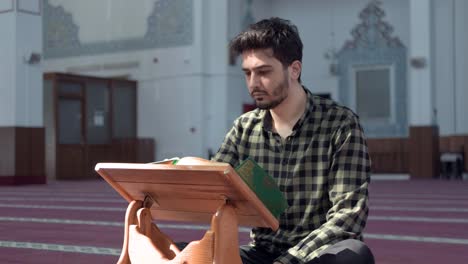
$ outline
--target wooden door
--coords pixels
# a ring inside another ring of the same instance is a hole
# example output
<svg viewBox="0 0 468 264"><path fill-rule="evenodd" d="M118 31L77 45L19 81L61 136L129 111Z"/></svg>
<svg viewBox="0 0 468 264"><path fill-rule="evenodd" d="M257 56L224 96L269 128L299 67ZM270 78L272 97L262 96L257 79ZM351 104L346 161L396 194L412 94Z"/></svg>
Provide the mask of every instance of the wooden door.
<svg viewBox="0 0 468 264"><path fill-rule="evenodd" d="M85 177L84 170L86 157L85 156L85 136L84 132L85 126L84 106L83 93L84 91L82 83L76 82L70 82L59 82L58 88L58 93L56 105L56 112L57 116L56 120L57 134L57 179L79 179Z"/></svg>
<svg viewBox="0 0 468 264"><path fill-rule="evenodd" d="M113 161L111 132L110 109L111 102L110 94L109 81L105 79L89 78L86 79L85 102L86 107L85 111L86 115L85 144L86 161L85 172L86 176L98 178L99 177L94 170L95 165L99 162L108 161Z"/></svg>
<svg viewBox="0 0 468 264"><path fill-rule="evenodd" d="M94 170L95 164L99 162L122 162L153 161L154 142L137 138L136 110L137 85L136 81L94 77L60 73L48 73L44 75L46 88L44 106L46 110L44 119L46 124L47 152L47 167L52 179L65 180L89 179L99 177Z"/></svg>

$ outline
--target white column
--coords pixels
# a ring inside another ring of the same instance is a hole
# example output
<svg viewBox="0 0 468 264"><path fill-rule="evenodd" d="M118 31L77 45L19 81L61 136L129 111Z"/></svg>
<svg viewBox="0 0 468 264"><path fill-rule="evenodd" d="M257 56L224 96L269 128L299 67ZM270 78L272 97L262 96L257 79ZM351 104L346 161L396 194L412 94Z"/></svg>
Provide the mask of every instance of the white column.
<svg viewBox="0 0 468 264"><path fill-rule="evenodd" d="M0 1L0 36L2 36L2 41L0 41L0 121L0 127L10 127L15 125L15 88L16 84L15 71L16 71L15 66L16 50L15 46L16 42L15 38L16 34L16 15L14 9L14 1Z"/></svg>
<svg viewBox="0 0 468 264"><path fill-rule="evenodd" d="M0 185L41 183L45 182L46 177L41 165L44 161L43 102L42 71L40 65L40 55L42 48L42 37L41 0L0 0L0 34L1 38L0 45Z"/></svg>
<svg viewBox="0 0 468 264"><path fill-rule="evenodd" d="M464 134L468 133L468 65L468 19L467 15L468 9L468 1L464 0L454 0L454 27L455 54L454 58L455 62L455 90L453 106L455 110L455 126L453 134Z"/></svg>
<svg viewBox="0 0 468 264"><path fill-rule="evenodd" d="M228 51L227 51L229 20L230 13L228 12L230 6L238 4L238 1L218 0L205 0L203 3L203 36L201 53L203 64L203 74L205 77L203 80L203 113L205 125L204 142L204 147L211 150L213 153L217 151L227 130L225 123L232 101L228 94L228 88L229 77L227 73L228 67Z"/></svg>
<svg viewBox="0 0 468 264"><path fill-rule="evenodd" d="M41 65L42 61L42 9L40 0L16 0L16 33L15 40L16 54L14 62L16 70L15 76L16 80L15 91L16 89L16 105L15 109L16 115L15 120L16 126L25 127L43 127L43 74Z"/></svg>
<svg viewBox="0 0 468 264"><path fill-rule="evenodd" d="M432 49L431 45L432 41L432 31L431 0L410 0L410 40L409 57L410 61L409 74L409 91L410 99L409 106L410 112L409 114L410 126L423 126L435 124L434 105L434 94L432 76Z"/></svg>
<svg viewBox="0 0 468 264"><path fill-rule="evenodd" d="M5 0L0 2L0 34L3 38L0 42L0 89L0 127L43 127L42 76L41 61L40 57L42 49L42 30L41 7L40 0L27 1L25 0Z"/></svg>

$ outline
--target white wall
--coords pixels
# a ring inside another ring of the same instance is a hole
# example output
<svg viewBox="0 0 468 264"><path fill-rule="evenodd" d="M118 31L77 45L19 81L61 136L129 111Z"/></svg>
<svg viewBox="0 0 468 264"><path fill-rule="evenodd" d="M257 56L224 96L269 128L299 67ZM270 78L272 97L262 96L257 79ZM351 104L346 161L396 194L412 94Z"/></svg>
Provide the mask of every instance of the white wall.
<svg viewBox="0 0 468 264"><path fill-rule="evenodd" d="M244 74L241 68L241 60L239 57L235 59L235 64L228 66L228 86L227 88L229 100L228 113L225 123L230 129L234 120L242 111L242 104L247 103L253 103L253 101L249 94L245 81ZM244 29L244 19L248 7L244 1L229 1L228 32L228 43ZM269 17L271 13L271 5L269 0L256 0L252 2L251 11L253 17L258 21L258 18Z"/></svg>
<svg viewBox="0 0 468 264"><path fill-rule="evenodd" d="M468 59L468 6L468 2L464 0L455 0L455 43L456 41L455 50L455 67L456 72L455 77L456 86L455 91L455 102L456 117L455 121L456 125L453 133L462 134L468 133Z"/></svg>
<svg viewBox="0 0 468 264"><path fill-rule="evenodd" d="M468 71L467 67L468 53L468 29L466 26L468 22L466 14L468 13L468 3L463 0L451 0L447 1L433 1L433 12L434 20L432 24L434 27L434 40L433 44L434 48L434 66L435 106L437 110L437 122L439 126L440 135L466 134L468 131L468 109L467 103L468 99L468 91L467 87L468 79Z"/></svg>
<svg viewBox="0 0 468 264"><path fill-rule="evenodd" d="M434 52L433 56L434 68L434 83L436 102L436 116L439 127L439 133L442 135L448 135L453 133L456 129L455 120L455 112L456 104L453 103L455 96L455 81L454 77L456 76L454 60L455 56L455 38L453 26L455 22L453 0L449 1L434 1L434 20L433 24L434 28L434 40L433 44Z"/></svg>
<svg viewBox="0 0 468 264"><path fill-rule="evenodd" d="M16 68L11 66L15 64L16 53L15 55L15 47L16 25L15 12L9 12L7 13L0 13L0 36L2 36L2 41L0 41L0 80L1 78L0 87L0 126L15 126L15 89L16 83L15 72Z"/></svg>
<svg viewBox="0 0 468 264"><path fill-rule="evenodd" d="M204 156L202 145L202 136L205 131L203 126L202 99L203 95L201 86L202 78L198 76L177 77L179 78L163 79L147 82L140 82L139 91L139 103L138 110L140 114L138 119L139 125L139 136L144 137L154 137L156 140L156 146L158 159L176 156Z"/></svg>
<svg viewBox="0 0 468 264"><path fill-rule="evenodd" d="M14 62L16 66L16 110L15 123L17 126L32 127L43 127L43 92L42 71L41 62L34 64L28 64L25 60L32 52L41 54L42 48L42 20L40 15L18 12L16 19L16 28L17 30L15 43L16 49Z"/></svg>
<svg viewBox="0 0 468 264"><path fill-rule="evenodd" d="M431 28L431 22L433 21L432 8L430 1L410 0L410 19L409 26L411 37L409 48L409 59L422 58L426 60L426 66L421 68L409 67L408 71L409 75L408 81L409 103L409 126L424 126L435 125L435 121L434 110L435 106L434 101L435 100L432 74L433 74L432 68L434 64L433 57L433 47L432 40L433 28Z"/></svg>
<svg viewBox="0 0 468 264"><path fill-rule="evenodd" d="M0 12L0 34L2 37L0 44L0 77L1 81L0 86L0 126L43 127L42 104L42 72L39 64L33 65L26 64L24 60L26 55L32 51L40 54L42 50L42 21L40 15L31 14L13 10L6 12ZM32 4L34 7L34 2L27 2ZM1 6L3 11L5 6ZM27 5L21 8L27 8Z"/></svg>

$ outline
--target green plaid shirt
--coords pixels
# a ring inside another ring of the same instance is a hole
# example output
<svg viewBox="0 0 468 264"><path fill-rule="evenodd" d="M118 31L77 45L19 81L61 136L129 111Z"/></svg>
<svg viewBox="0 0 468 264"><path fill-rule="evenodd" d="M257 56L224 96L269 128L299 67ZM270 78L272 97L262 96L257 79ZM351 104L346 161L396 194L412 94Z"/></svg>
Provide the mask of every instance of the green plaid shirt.
<svg viewBox="0 0 468 264"><path fill-rule="evenodd" d="M279 216L280 227L276 232L268 228L253 228L251 234L252 244L280 256L275 260L284 263L305 263L317 256L320 251L332 244L348 238L362 239L361 232L365 226L368 213L368 186L370 179L370 160L364 135L357 116L350 110L330 100L314 96L306 89L308 99L306 111L294 127L291 135L284 139L272 130L272 121L269 111L257 109L242 115L235 122L213 160L230 163L234 168L247 157L251 157L271 175L275 178L289 205L288 209Z"/></svg>

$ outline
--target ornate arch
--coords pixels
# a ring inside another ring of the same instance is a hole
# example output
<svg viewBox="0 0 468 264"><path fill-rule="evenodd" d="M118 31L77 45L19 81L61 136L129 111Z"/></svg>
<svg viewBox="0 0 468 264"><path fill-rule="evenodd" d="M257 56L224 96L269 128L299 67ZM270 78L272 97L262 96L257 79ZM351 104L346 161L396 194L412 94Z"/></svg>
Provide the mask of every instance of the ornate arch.
<svg viewBox="0 0 468 264"><path fill-rule="evenodd" d="M339 99L344 105L351 106L355 104L354 99L353 88L354 72L356 68L363 67L370 69L385 66L391 67L392 99L390 105L393 115L392 121L383 123L361 120L367 135L373 137L398 137L407 135L407 85L406 77L407 73L406 63L407 57L406 48L397 37L392 37L393 27L383 20L385 13L379 1L371 1L361 12L359 16L361 23L354 27L351 32L353 39L345 42L342 48L337 54L338 70L340 74L339 87ZM367 101L373 98L366 98Z"/></svg>

